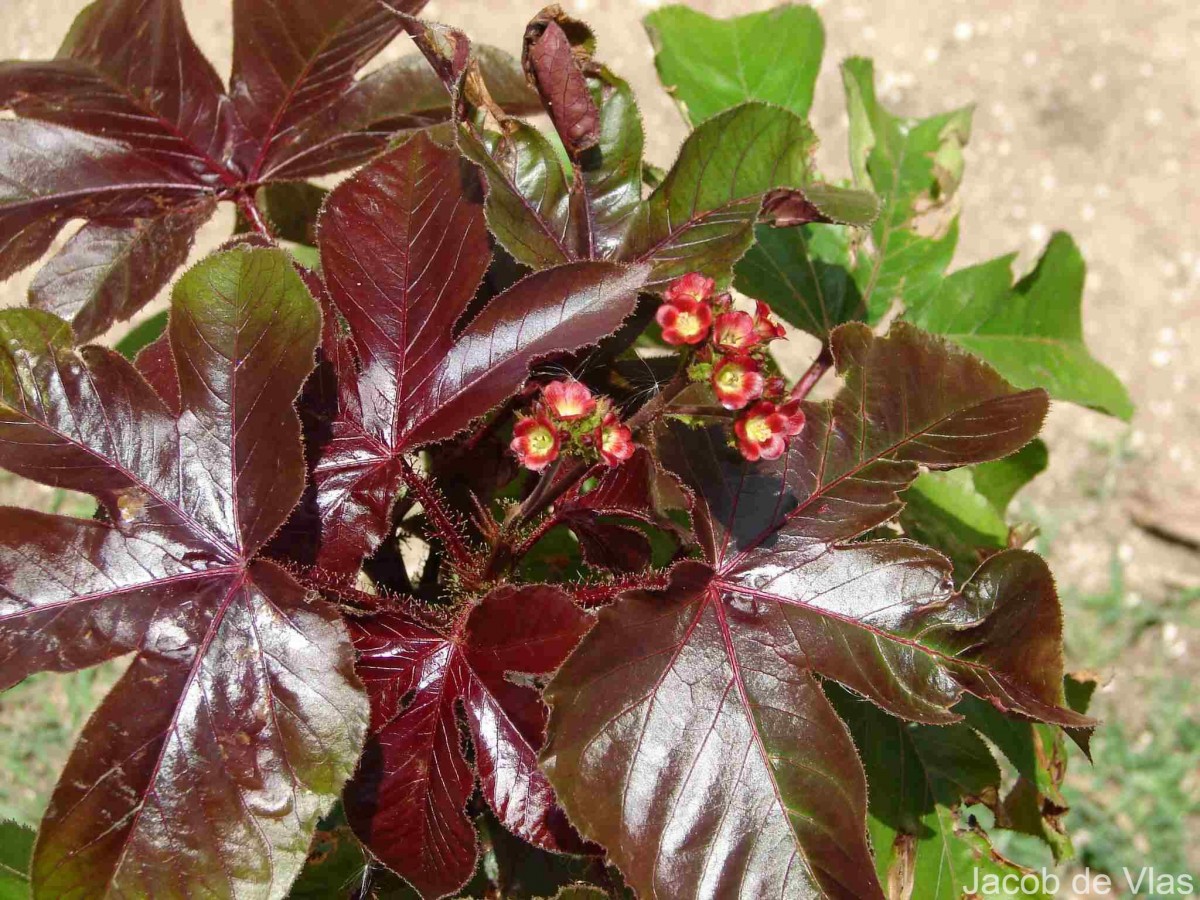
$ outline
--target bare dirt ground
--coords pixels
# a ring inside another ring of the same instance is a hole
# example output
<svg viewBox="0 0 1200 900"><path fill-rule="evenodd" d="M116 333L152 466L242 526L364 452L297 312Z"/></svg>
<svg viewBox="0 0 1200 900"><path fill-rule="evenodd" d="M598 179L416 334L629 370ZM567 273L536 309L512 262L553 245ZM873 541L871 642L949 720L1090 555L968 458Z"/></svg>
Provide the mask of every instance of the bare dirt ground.
<svg viewBox="0 0 1200 900"><path fill-rule="evenodd" d="M918 116L971 102L977 107L964 187L960 266L1018 249L1028 266L1053 230L1067 229L1077 237L1090 264L1085 310L1086 336L1095 354L1125 380L1139 409L1131 426L1060 403L1050 419L1051 468L1029 491L1020 511L1039 523L1064 595L1083 596L1109 590L1114 564L1125 578L1117 603L1132 610L1200 589L1200 555L1181 541L1200 530L1200 7L1194 0L1082 0L990 2L986 0L851 0L817 3L827 28L827 50L814 113L824 172L845 177L845 122L837 63L847 55L875 56L882 99L896 110ZM669 99L657 86L650 47L639 22L654 0L565 0L564 7L595 26L603 59L634 83L642 102L651 161L667 166L686 129ZM1144 715L1138 672L1167 667L1182 687L1200 680L1200 630L1194 605L1155 619L1151 630L1118 654L1100 703L1109 719ZM0 59L49 57L84 0L1 0ZM537 1L435 0L426 15L466 28L474 38L516 52L525 23L542 5ZM221 0L183 0L196 39L223 72L229 63L228 3ZM728 15L770 7L770 0L696 0L692 5L711 14ZM29 277L19 276L0 288L0 306L21 302ZM211 249L229 233L229 219L219 219L198 246ZM1195 693L1179 699L1178 715L1197 718ZM1193 827L1189 842L1192 867L1200 867L1200 834ZM4 483L0 498L12 502L13 485ZM1134 508L1140 521L1161 534L1130 524ZM410 51L401 40L393 54Z"/></svg>

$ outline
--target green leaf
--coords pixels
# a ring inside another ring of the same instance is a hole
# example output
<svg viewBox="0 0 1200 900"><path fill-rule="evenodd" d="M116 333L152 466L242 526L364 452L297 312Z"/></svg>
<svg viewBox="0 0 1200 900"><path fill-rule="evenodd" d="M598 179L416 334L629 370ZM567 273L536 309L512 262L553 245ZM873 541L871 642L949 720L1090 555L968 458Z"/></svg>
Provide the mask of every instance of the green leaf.
<svg viewBox="0 0 1200 900"><path fill-rule="evenodd" d="M732 268L754 241L753 229L765 194L776 189L803 189L810 179L810 158L817 141L806 121L785 110L759 103L748 103L720 114L699 126L687 139L667 177L638 210L627 234L621 258L653 263L651 283L660 284L691 271L698 271L725 282Z"/></svg>
<svg viewBox="0 0 1200 900"><path fill-rule="evenodd" d="M163 310L149 317L134 327L115 344L115 349L126 358L132 361L142 349L160 338L166 328L168 317L168 310Z"/></svg>
<svg viewBox="0 0 1200 900"><path fill-rule="evenodd" d="M805 226L794 228L775 228L761 224L755 231L756 242L735 268L735 287L745 295L768 302L774 311L787 322L823 340L838 324L861 319L865 313L861 293L849 270L851 263L851 232L848 228L824 226Z"/></svg>
<svg viewBox="0 0 1200 900"><path fill-rule="evenodd" d="M697 124L724 110L750 100L761 100L786 108L800 116L808 115L823 53L824 35L821 19L813 8L788 3L771 10L721 20L681 5L666 6L650 14L642 21L656 50L655 62L662 82L678 104L687 122Z"/></svg>
<svg viewBox="0 0 1200 900"><path fill-rule="evenodd" d="M987 499L999 514L1003 516L1016 493L1048 467L1048 448L1042 440L1036 439L1016 453L997 461L980 464L972 468L975 489Z"/></svg>
<svg viewBox="0 0 1200 900"><path fill-rule="evenodd" d="M907 298L906 318L923 328L942 335L988 361L1011 382L1022 387L1043 387L1055 398L1077 403L1129 421L1133 411L1131 400L1117 377L1090 354L1083 340L1081 308L1086 268L1080 250L1068 234L1055 233L1034 270L1013 286L1011 273L1012 255L953 272L936 290Z"/></svg>
<svg viewBox="0 0 1200 900"><path fill-rule="evenodd" d="M1038 837L1050 848L1057 862L1074 856L1074 848L1062 822L1070 807L1060 790L1067 774L1068 756L1066 738L1068 734L1086 751L1090 731L1065 730L1054 726L1038 724L1005 716L994 707L973 697L966 697L955 709L965 717L966 722L995 745L1016 769L1017 779L1001 804L995 808L997 826ZM1068 675L1064 680L1064 695L1073 710L1085 713L1096 686L1095 680L1081 680Z"/></svg>
<svg viewBox="0 0 1200 900"><path fill-rule="evenodd" d="M985 742L963 723L941 727L907 723L846 692L826 684L831 701L848 726L861 755L869 786L868 828L874 845L877 872L890 897L911 897L926 900L961 900L964 896L999 897L1032 895L987 892L969 894L977 877L1014 875L1020 876L1025 870L996 853L984 833L969 817L965 822L962 806L979 801L995 804L1000 786L1000 770Z"/></svg>
<svg viewBox="0 0 1200 900"><path fill-rule="evenodd" d="M1046 466L1047 454L1045 446L1039 439L1011 456L997 461L945 472L927 472L922 474L905 494L906 505L900 520L905 532L914 539L940 550L954 562L957 577L964 580L976 569L985 555L1008 546L1009 527L1004 514L1014 494Z"/></svg>
<svg viewBox="0 0 1200 900"><path fill-rule="evenodd" d="M0 900L27 900L30 896L29 869L36 835L33 829L23 824L8 820L0 822Z"/></svg>
<svg viewBox="0 0 1200 900"><path fill-rule="evenodd" d="M860 254L855 273L871 322L880 319L897 297L907 302L934 287L949 264L957 241L957 220L950 205L962 176L962 149L970 135L972 110L969 106L918 121L894 116L879 103L875 93L873 64L869 59L849 58L842 66L850 125L850 155L856 186L870 189L883 198L883 209L872 230L872 252Z"/></svg>

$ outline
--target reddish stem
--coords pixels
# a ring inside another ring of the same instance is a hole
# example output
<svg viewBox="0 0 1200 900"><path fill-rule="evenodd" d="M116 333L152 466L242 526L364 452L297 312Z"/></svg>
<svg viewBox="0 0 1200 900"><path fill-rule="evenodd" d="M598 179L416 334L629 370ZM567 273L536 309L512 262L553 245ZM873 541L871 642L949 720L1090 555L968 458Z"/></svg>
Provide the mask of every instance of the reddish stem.
<svg viewBox="0 0 1200 900"><path fill-rule="evenodd" d="M415 495L434 526L437 538L441 541L452 563L461 574L471 570L473 566L473 558L461 533L458 525L443 504L441 498L427 480L418 474L411 466L407 460L402 459L401 476L406 487Z"/></svg>
<svg viewBox="0 0 1200 900"><path fill-rule="evenodd" d="M791 391L790 398L794 400L804 400L833 364L832 353L827 343L816 358Z"/></svg>
<svg viewBox="0 0 1200 900"><path fill-rule="evenodd" d="M275 237L269 223L252 195L249 191L242 191L237 194L236 201L239 210L257 233L266 239L274 241Z"/></svg>
<svg viewBox="0 0 1200 900"><path fill-rule="evenodd" d="M577 602L584 607L599 606L609 602L621 593L631 590L646 590L665 587L669 582L669 575L665 572L649 572L636 576L605 583L574 586L570 590Z"/></svg>

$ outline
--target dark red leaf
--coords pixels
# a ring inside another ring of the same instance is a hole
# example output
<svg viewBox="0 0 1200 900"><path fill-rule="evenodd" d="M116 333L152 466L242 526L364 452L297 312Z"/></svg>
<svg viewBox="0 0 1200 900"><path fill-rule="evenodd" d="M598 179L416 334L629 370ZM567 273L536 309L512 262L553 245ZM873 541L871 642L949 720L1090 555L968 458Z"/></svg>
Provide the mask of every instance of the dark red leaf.
<svg viewBox="0 0 1200 900"><path fill-rule="evenodd" d="M359 657L358 670L372 700L372 723L363 762L345 794L346 813L354 829L382 861L412 883L425 898L451 895L469 879L476 865L478 839L465 807L477 780L460 737L464 727L470 739L481 792L501 822L517 836L550 850L581 851L582 843L566 821L536 760L545 733L545 708L536 689L513 680L511 675L544 676L556 671L592 622L558 587L535 585L497 588L472 609L458 632L449 637L393 613L349 623Z"/></svg>
<svg viewBox="0 0 1200 900"><path fill-rule="evenodd" d="M657 479L669 476L659 472L648 451L640 447L629 460L614 468L602 468L594 486L586 492L582 490L583 483L565 494L555 506L554 514L557 520L571 529L578 538L585 562L620 573L643 571L651 562L651 547L647 536L635 527L616 521L612 517L638 520L649 523L655 522L659 506L656 502Z"/></svg>
<svg viewBox="0 0 1200 900"><path fill-rule="evenodd" d="M234 0L234 58L230 92L242 125L252 140L245 141L234 155L251 180L298 178L334 171L363 158L362 147L339 125L343 110L338 108L354 85L355 73L401 31L401 19L374 0ZM426 0L409 0L392 4L403 13L417 13ZM369 152L379 150L379 141L370 142Z"/></svg>
<svg viewBox="0 0 1200 900"><path fill-rule="evenodd" d="M612 264L572 264L536 274L493 299L476 318L455 333L455 327L473 297L490 259L483 213L458 155L421 136L380 158L331 193L320 223L323 268L333 302L345 318L361 361L361 372L343 406L314 474L325 535L320 562L331 571L352 571L383 535L400 479L404 452L450 437L515 393L524 381L534 360L592 343L614 330L632 310L646 270Z"/></svg>
<svg viewBox="0 0 1200 900"><path fill-rule="evenodd" d="M14 510L0 511L0 686L9 686L37 671L68 671L133 652L132 665L89 722L56 788L39 834L32 878L38 896L160 895L166 886L182 895L248 893L281 898L303 863L311 830L355 765L366 725L366 703L352 669L353 653L338 614L257 553L294 506L304 484L304 464L293 400L312 364L320 314L283 251L242 249L214 255L184 276L176 288L168 330L171 354L152 353L156 366L177 362L178 413L168 407L132 365L117 353L96 346L73 352L69 325L39 310L9 310L0 315L0 466L44 483L91 493L107 508L106 521L87 521Z"/></svg>
<svg viewBox="0 0 1200 900"><path fill-rule="evenodd" d="M1016 392L981 361L904 325L880 339L858 324L835 330L830 341L845 389L829 404L805 403L807 425L781 460L749 465L728 447L725 432L670 426L659 443L663 460L697 495L693 519L706 561L682 563L664 594L631 593L610 607L546 692L554 711L543 766L584 834L604 844L638 890L652 896L686 894L881 897L865 842L863 775L846 734L812 675L834 678L899 716L934 724L957 720L951 709L966 689L1005 710L1068 726L1089 721L1063 707L1061 625L1052 579L1039 557L1016 550L990 558L961 592L955 592L948 561L932 550L901 541L852 542L899 512L899 493L918 475L918 464L943 468L998 458L1020 448L1037 434L1048 403L1043 391ZM622 797L616 806L594 804L597 795Z"/></svg>
<svg viewBox="0 0 1200 900"><path fill-rule="evenodd" d="M100 337L113 323L128 319L154 298L186 260L197 229L212 215L216 204L210 197L193 204L179 207L152 218L137 219L131 225L111 226L89 222L39 271L30 288L30 304L70 321L77 341L81 343Z"/></svg>
<svg viewBox="0 0 1200 900"><path fill-rule="evenodd" d="M214 186L232 181L223 164L233 147L236 122L219 76L197 47L187 29L179 0L100 0L86 7L75 21L54 61L0 62L0 107L11 107L21 116L52 122L133 146L139 156L186 181L200 181Z"/></svg>
<svg viewBox="0 0 1200 900"><path fill-rule="evenodd" d="M0 279L37 260L67 220L74 218L128 220L159 215L165 205L193 202L204 197L205 188L197 182L188 182L146 158L132 154L123 143L90 136L53 124L19 120L0 122L0 168L6 175L0 190Z"/></svg>
<svg viewBox="0 0 1200 900"><path fill-rule="evenodd" d="M131 315L160 289L186 257L191 237L216 199L244 201L268 181L287 181L355 166L385 148L394 131L450 118L450 95L442 88L439 103L430 95L438 80L428 72L416 76L410 65L355 81L356 72L401 30L401 18L374 0L237 0L234 4L234 67L230 94L189 35L179 0L96 0L79 15L55 60L0 63L0 108L12 109L22 120L0 123L0 165L8 177L0 192L0 279L37 260L69 218L85 219L90 224L54 260L35 286L35 299L74 320L80 342L103 332L117 319ZM489 55L497 86L528 109L530 91L512 92L518 71L511 59ZM396 9L414 13L424 0L396 0ZM284 222L287 234L302 233L305 222Z"/></svg>

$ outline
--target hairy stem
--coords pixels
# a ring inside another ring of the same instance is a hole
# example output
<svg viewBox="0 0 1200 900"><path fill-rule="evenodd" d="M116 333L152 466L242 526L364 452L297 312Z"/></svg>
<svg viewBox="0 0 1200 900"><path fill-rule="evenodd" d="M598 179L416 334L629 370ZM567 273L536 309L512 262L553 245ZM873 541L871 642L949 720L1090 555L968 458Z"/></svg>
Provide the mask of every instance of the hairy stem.
<svg viewBox="0 0 1200 900"><path fill-rule="evenodd" d="M432 525L436 538L440 540L453 566L461 573L468 572L472 567L472 555L467 547L467 543L452 515L446 510L441 498L427 480L417 473L406 460L402 460L401 476L406 488L416 496Z"/></svg>

